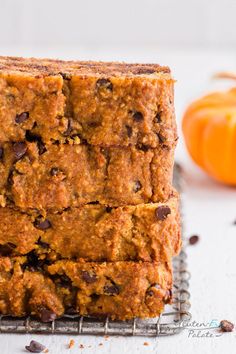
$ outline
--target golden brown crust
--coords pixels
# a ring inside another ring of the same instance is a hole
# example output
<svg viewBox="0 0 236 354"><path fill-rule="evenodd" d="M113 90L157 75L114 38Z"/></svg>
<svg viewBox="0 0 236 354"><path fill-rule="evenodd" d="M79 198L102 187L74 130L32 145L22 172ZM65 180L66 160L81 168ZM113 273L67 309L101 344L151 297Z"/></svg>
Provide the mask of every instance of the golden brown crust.
<svg viewBox="0 0 236 354"><path fill-rule="evenodd" d="M43 142L48 143L57 140L63 142L67 139L76 135L94 145L109 146L114 145L125 146L143 144L147 146L156 147L163 144L168 145L173 143L177 137L173 103L173 81L167 68L163 68L158 65L82 62L68 62L47 60L0 57L0 142L24 140L29 132L41 138Z"/></svg>
<svg viewBox="0 0 236 354"><path fill-rule="evenodd" d="M46 59L26 58L18 57L0 56L0 71L11 73L17 73L23 76L26 74L34 75L51 76L66 74L73 72L85 76L91 73L98 75L96 76L107 74L114 76L131 76L136 75L149 76L152 74L160 73L170 75L170 69L166 66L161 66L157 64L130 64L119 62L72 61L67 61L55 59Z"/></svg>
<svg viewBox="0 0 236 354"><path fill-rule="evenodd" d="M76 207L87 203L96 202L109 206L132 205L151 202L164 201L168 199L172 192L173 149L165 148L143 150L135 147L123 148L118 147L102 148L98 146L90 146L82 144L75 145L65 144L47 146L42 153L37 143L22 143L18 144L3 144L2 149L2 157L0 161L0 169L3 173L3 177L0 183L0 193L2 197L2 205L5 205L7 197L23 210L31 209L48 210L60 210L70 207Z"/></svg>
<svg viewBox="0 0 236 354"><path fill-rule="evenodd" d="M35 215L31 216L10 208L0 208L1 227L0 232L0 256L12 256L28 254L28 258L32 258L32 254L40 262L45 260L68 259L84 259L90 261L114 261L131 260L154 261L171 261L172 257L178 253L181 245L180 236L178 202L178 198L174 197L165 203L143 204L136 206L120 207L113 209L98 205L87 205L83 207L70 209L57 214L47 213L44 218ZM157 213L164 208L168 211L160 218Z"/></svg>
<svg viewBox="0 0 236 354"><path fill-rule="evenodd" d="M0 286L0 313L21 316L27 314L36 315L40 318L45 317L45 311L49 311L54 314L61 315L65 312L72 309L81 315L109 316L113 319L130 319L134 317L156 317L161 313L165 304L171 301L171 288L172 284L171 267L166 263L142 263L129 262L97 263L65 261L59 261L47 267L42 271L34 271L26 266L24 258L0 258L1 281Z"/></svg>

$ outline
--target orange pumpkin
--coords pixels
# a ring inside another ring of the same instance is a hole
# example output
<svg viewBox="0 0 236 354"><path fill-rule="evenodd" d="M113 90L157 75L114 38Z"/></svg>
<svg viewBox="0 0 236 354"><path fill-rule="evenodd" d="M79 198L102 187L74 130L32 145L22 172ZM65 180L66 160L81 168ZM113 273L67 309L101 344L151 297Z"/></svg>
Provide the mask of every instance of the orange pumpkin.
<svg viewBox="0 0 236 354"><path fill-rule="evenodd" d="M194 161L205 171L211 176L220 181L227 184L236 186L236 87L226 92L215 92L201 98L190 105L185 112L182 123L183 132L187 148Z"/></svg>

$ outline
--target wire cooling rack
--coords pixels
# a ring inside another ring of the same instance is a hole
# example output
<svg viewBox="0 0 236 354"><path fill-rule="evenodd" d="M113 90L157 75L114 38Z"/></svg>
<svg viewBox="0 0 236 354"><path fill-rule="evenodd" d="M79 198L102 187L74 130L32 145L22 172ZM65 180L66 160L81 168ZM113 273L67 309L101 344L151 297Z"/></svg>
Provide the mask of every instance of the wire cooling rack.
<svg viewBox="0 0 236 354"><path fill-rule="evenodd" d="M23 333L62 334L72 334L103 335L120 335L125 336L129 335L138 336L161 336L172 335L180 332L185 327L185 323L191 320L191 315L189 311L190 307L190 301L189 284L190 274L187 269L186 254L184 247L179 255L173 259L173 276L174 281L173 288L173 304L165 306L165 310L160 317L154 319L142 320L136 318L131 321L111 321L108 316L105 320L103 320L73 315L66 315L49 323L43 323L30 317L22 318L16 318L8 316L0 316L0 333ZM180 166L175 165L174 182L177 189L182 193L182 175Z"/></svg>

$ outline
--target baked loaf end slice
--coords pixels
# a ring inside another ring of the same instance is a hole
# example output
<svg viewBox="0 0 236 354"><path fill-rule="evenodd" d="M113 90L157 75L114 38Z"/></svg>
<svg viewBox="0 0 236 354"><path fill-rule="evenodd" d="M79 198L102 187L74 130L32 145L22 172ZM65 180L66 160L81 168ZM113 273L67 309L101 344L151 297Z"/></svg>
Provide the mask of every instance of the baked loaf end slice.
<svg viewBox="0 0 236 354"><path fill-rule="evenodd" d="M24 140L28 136L34 136L46 143L57 140L62 141L77 136L91 144L107 146L116 145L122 146L135 145L154 147L173 144L177 137L173 101L173 81L169 68L160 66L156 64L135 64L69 61L38 59L28 59L9 57L0 57L0 142Z"/></svg>
<svg viewBox="0 0 236 354"><path fill-rule="evenodd" d="M5 143L2 147L2 155L0 159L0 172L2 177L0 181L0 205L4 206L7 198L13 201L15 205L23 210L33 209L44 210L62 210L69 207L76 207L84 204L97 202L110 206L133 205L141 203L164 201L168 199L172 193L173 149L165 148L147 149L140 149L134 146L130 147L115 147L103 148L99 146L90 146L82 144L53 144L42 148L40 144L33 142L19 142L15 143Z"/></svg>
<svg viewBox="0 0 236 354"><path fill-rule="evenodd" d="M78 208L69 209L59 213L47 213L44 217L37 215L28 215L8 207L0 208L1 227L0 232L0 256L11 256L27 255L28 263L37 268L43 261L54 261L58 259L83 259L89 261L120 261L133 260L170 262L173 256L178 253L181 245L178 203L178 198L174 196L165 203L142 204L135 206L112 208L99 205L88 205Z"/></svg>
<svg viewBox="0 0 236 354"><path fill-rule="evenodd" d="M127 262L101 263L87 263L71 261L59 261L49 266L45 266L44 271L30 268L25 262L24 257L15 259L5 257L0 259L1 280L0 285L0 313L18 316L29 314L38 316L42 321L49 321L66 312L75 312L81 315L100 316L109 316L113 319L127 320L136 317L144 318L158 316L162 311L165 304L170 302L172 297L171 293L172 279L171 269L169 263Z"/></svg>

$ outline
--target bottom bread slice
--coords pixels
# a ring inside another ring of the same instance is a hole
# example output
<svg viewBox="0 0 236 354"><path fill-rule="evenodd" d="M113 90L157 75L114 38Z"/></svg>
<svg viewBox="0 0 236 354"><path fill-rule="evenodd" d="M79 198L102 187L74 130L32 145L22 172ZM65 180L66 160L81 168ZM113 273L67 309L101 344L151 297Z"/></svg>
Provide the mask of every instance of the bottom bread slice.
<svg viewBox="0 0 236 354"><path fill-rule="evenodd" d="M45 265L40 269L35 269L27 265L25 256L13 258L3 257L0 260L0 313L16 316L21 316L31 314L46 322L56 318L66 312L99 317L108 316L112 319L126 320L136 317L144 318L160 316L165 304L171 302L172 274L171 265L165 262L161 263L155 262L114 262L110 263L80 262L62 260L49 265Z"/></svg>

